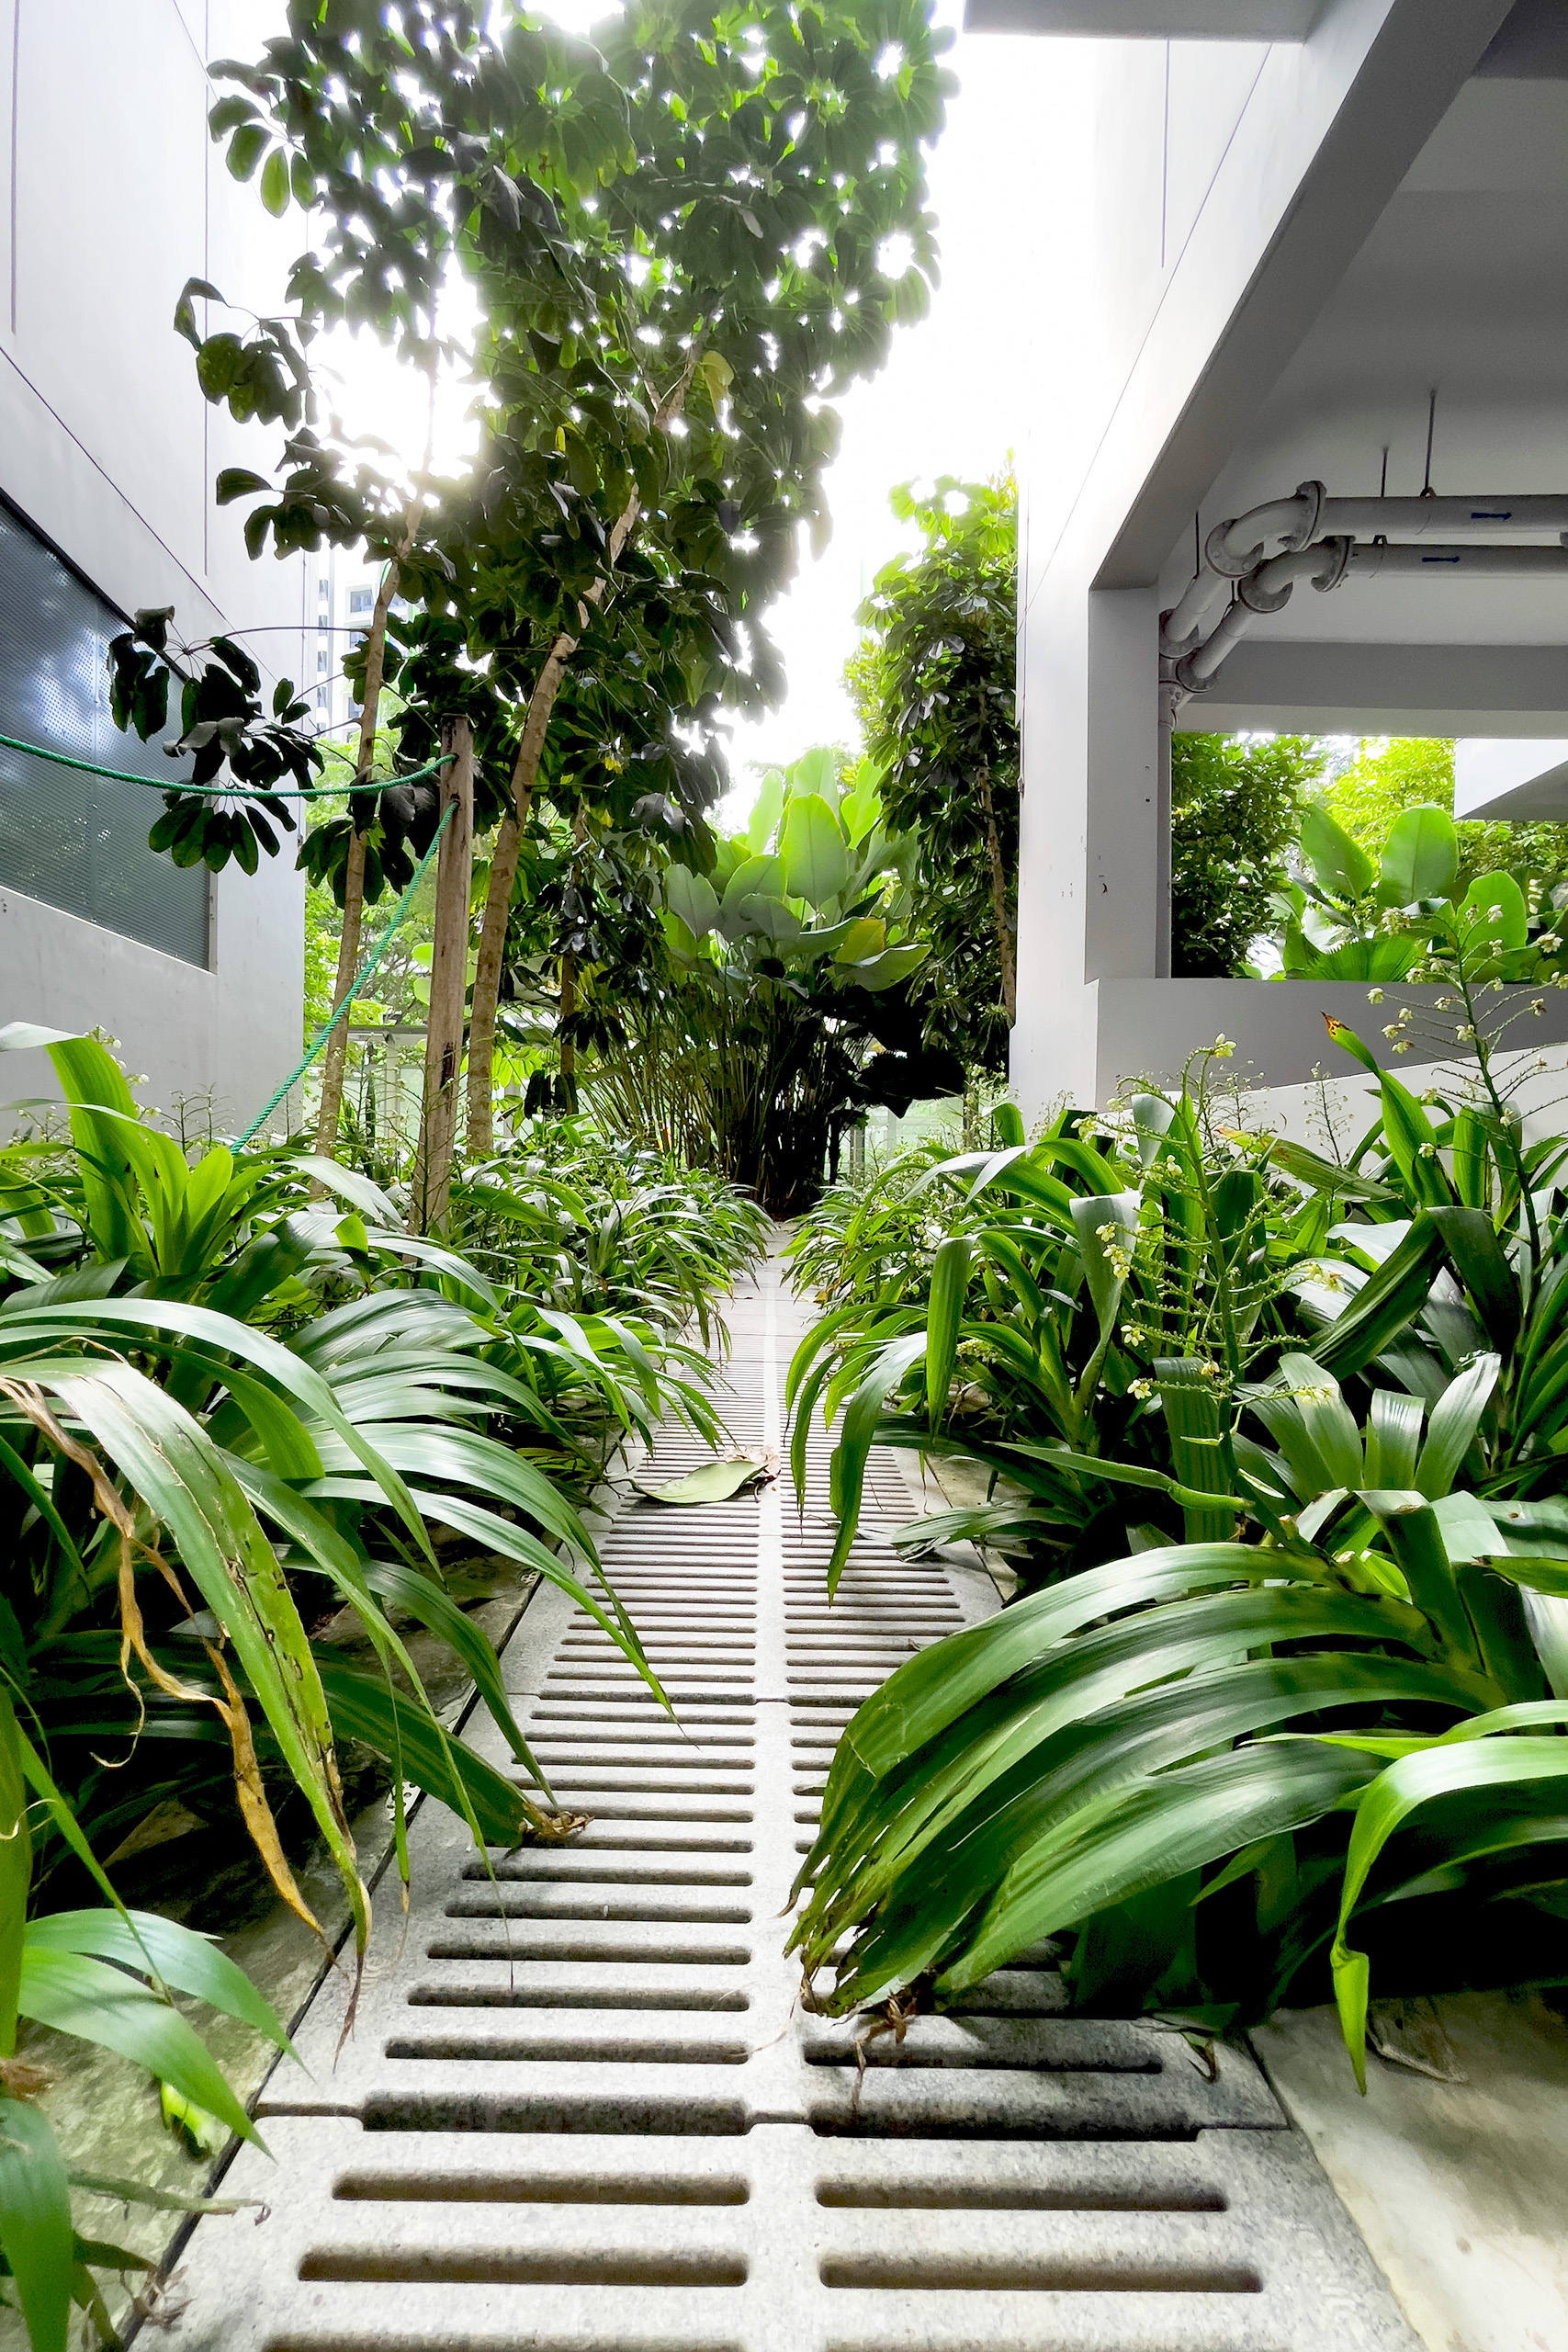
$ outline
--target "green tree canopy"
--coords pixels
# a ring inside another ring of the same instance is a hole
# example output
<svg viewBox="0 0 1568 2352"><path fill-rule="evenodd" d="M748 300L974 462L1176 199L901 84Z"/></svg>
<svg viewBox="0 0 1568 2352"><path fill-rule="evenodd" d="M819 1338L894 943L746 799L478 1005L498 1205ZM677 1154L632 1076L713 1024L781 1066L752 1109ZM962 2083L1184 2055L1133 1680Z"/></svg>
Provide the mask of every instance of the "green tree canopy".
<svg viewBox="0 0 1568 2352"><path fill-rule="evenodd" d="M1339 826L1374 860L1381 859L1395 820L1406 809L1429 804L1452 814L1454 803L1454 743L1449 739L1361 739L1356 755L1324 789L1322 801ZM1458 821L1459 865L1455 887L1461 896L1478 874L1523 868L1547 875L1560 874L1568 865L1568 828L1556 824L1469 819Z"/></svg>
<svg viewBox="0 0 1568 2352"><path fill-rule="evenodd" d="M1246 971L1250 943L1271 924L1273 894L1286 883L1285 857L1295 840L1303 797L1323 768L1323 753L1310 739L1288 736L1245 738L1179 732L1171 739L1171 969L1176 977L1231 977Z"/></svg>
<svg viewBox="0 0 1568 2352"><path fill-rule="evenodd" d="M1016 487L1010 475L984 484L940 478L927 495L903 485L890 495L895 514L918 524L924 545L884 566L858 616L867 632L846 672L870 755L883 769L881 790L888 828L919 842L912 886L915 920L931 944L928 1035L972 1066L1005 1070L1009 1032L1015 1015L1015 949L1020 741L1016 710Z"/></svg>

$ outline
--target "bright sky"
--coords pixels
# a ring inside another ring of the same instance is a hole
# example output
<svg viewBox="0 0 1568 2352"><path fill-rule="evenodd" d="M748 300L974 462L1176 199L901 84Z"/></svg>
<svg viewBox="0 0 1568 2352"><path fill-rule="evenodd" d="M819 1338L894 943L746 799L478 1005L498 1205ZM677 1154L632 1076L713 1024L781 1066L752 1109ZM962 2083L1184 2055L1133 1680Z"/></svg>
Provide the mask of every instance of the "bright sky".
<svg viewBox="0 0 1568 2352"><path fill-rule="evenodd" d="M825 481L834 527L829 548L815 562L805 549L796 580L773 610L772 624L787 668L787 699L773 715L734 729L731 758L736 788L725 813L738 823L754 796L753 766L790 761L818 741L857 742L856 724L840 674L858 638L852 614L881 564L914 537L889 514L887 493L898 482L947 473L976 479L997 472L1014 452L1021 461L1043 390L1031 358L1030 329L1044 300L1033 247L1040 232L1038 160L1053 135L1061 45L1048 40L962 33L962 0L939 0L938 17L958 32L947 60L962 84L930 164L931 201L939 220L942 280L926 320L896 332L888 365L841 401L841 448ZM424 389L362 339L355 348L341 341L330 355L343 369L344 410L354 429L374 431L416 457L425 435ZM438 462L451 466L469 442L462 423L467 395L455 384L441 391L437 428ZM582 31L605 10L592 0L559 0L549 13Z"/></svg>

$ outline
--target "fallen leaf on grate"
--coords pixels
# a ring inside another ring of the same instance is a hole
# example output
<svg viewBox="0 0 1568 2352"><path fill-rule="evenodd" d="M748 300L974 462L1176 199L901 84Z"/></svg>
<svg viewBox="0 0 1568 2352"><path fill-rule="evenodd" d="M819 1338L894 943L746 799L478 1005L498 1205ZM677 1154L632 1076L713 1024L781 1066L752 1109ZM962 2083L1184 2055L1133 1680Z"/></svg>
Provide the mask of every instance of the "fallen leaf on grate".
<svg viewBox="0 0 1568 2352"><path fill-rule="evenodd" d="M656 1486L637 1477L633 1483L646 1498L666 1505L693 1506L730 1499L744 1491L755 1488L776 1476L776 1464L764 1454L744 1454L730 1458L716 1459L674 1482Z"/></svg>

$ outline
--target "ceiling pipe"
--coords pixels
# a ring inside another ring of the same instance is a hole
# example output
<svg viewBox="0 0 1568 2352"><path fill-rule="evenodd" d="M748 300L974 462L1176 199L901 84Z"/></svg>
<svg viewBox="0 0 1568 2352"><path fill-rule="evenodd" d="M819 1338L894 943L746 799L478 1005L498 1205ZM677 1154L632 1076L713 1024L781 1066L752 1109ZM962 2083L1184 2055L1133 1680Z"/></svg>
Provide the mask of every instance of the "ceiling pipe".
<svg viewBox="0 0 1568 2352"><path fill-rule="evenodd" d="M1300 484L1293 496L1265 503L1213 527L1204 542L1203 561L1162 627L1161 651L1173 659L1193 652L1203 639L1214 609L1225 600L1232 582L1251 576L1270 555L1269 541L1280 541L1279 554L1303 552L1320 537L1371 538L1396 532L1410 539L1438 531L1463 534L1506 530L1568 533L1568 495L1497 493L1447 496L1331 498L1320 481Z"/></svg>
<svg viewBox="0 0 1568 2352"><path fill-rule="evenodd" d="M1289 549L1260 563L1235 583L1235 597L1210 635L1201 637L1174 661L1173 682L1187 692L1202 691L1256 619L1279 611L1289 601L1297 578L1307 577L1321 593L1328 593L1347 577L1454 576L1568 577L1568 546L1544 547L1483 545L1358 543L1341 535L1307 547ZM1172 658L1164 639L1174 628L1174 613L1162 634L1162 651ZM1324 511L1350 503L1325 501Z"/></svg>

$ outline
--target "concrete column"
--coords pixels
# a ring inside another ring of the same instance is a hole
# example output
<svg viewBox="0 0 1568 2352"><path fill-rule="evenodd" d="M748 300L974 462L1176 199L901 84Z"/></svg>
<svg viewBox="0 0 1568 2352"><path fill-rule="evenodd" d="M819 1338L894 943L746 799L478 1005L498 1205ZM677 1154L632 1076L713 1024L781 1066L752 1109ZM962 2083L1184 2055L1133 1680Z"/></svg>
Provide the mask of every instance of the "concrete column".
<svg viewBox="0 0 1568 2352"><path fill-rule="evenodd" d="M1161 811L1159 760L1158 597L1153 587L1089 591L1089 628L1087 760L1089 890L1083 978L1156 977L1160 971L1161 900L1168 904L1168 820ZM1163 968L1169 969L1167 936Z"/></svg>

